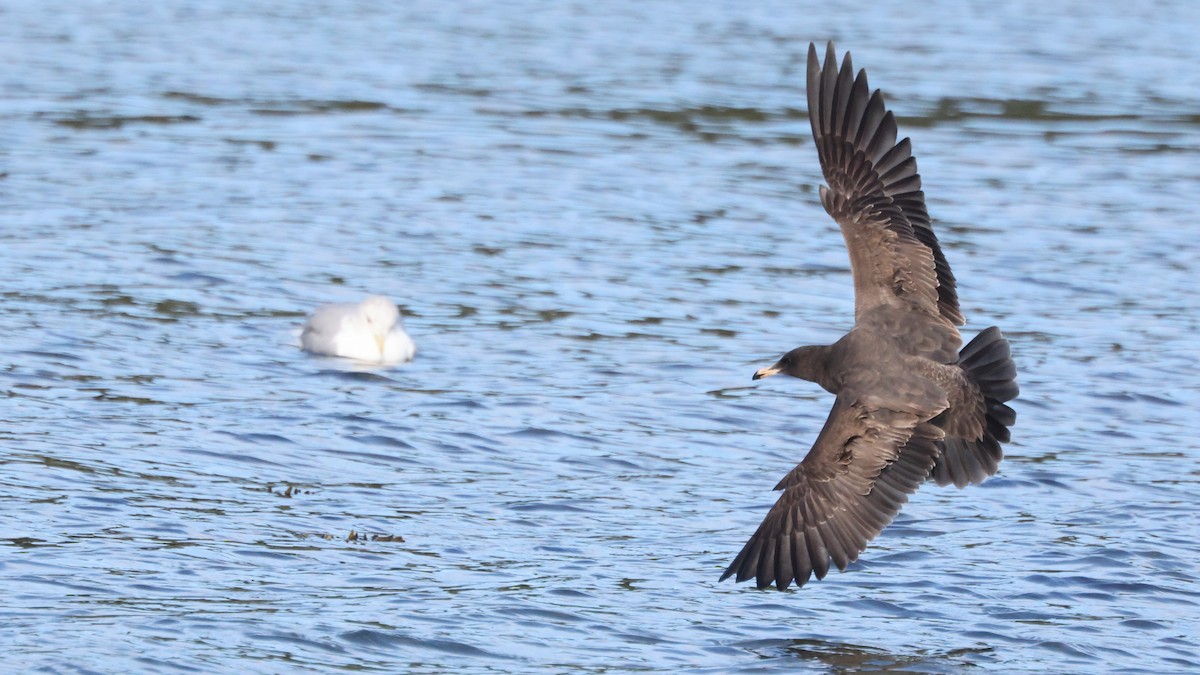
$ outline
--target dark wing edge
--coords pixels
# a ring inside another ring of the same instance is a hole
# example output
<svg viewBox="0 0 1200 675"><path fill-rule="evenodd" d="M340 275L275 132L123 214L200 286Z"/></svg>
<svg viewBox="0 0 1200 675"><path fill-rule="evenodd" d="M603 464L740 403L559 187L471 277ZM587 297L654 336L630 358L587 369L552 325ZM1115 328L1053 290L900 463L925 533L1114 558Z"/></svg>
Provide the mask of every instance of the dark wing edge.
<svg viewBox="0 0 1200 675"><path fill-rule="evenodd" d="M775 487L784 491L758 528L722 575L720 581L736 574L737 583L754 577L759 589L773 585L784 591L793 582L801 588L814 573L819 580L827 575L831 562L843 571L894 518L909 496L928 478L937 456L941 430L926 422L930 417L884 410L869 411L840 396L810 453Z"/></svg>
<svg viewBox="0 0 1200 675"><path fill-rule="evenodd" d="M847 52L839 71L832 41L827 46L824 67L819 61L815 44L810 44L808 56L807 89L810 122L823 172L829 187L821 189L822 203L845 233L856 278L856 310L868 309L880 301L878 293L858 291L873 289L890 289L890 294L913 303L957 327L965 322L957 298L956 281L933 230L921 187L921 181L908 137L896 143L897 129L893 113L886 109L880 90L870 93L865 70L854 77L851 55ZM892 234L891 263L883 267L869 265L861 256L881 254L855 246L863 226L881 228ZM871 277L871 269L892 269L891 275Z"/></svg>

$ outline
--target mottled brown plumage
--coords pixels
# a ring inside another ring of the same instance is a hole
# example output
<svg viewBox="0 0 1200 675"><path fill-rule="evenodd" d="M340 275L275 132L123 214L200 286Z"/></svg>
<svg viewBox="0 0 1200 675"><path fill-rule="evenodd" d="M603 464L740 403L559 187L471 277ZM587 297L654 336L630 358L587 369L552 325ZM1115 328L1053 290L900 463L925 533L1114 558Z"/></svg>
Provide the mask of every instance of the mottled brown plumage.
<svg viewBox="0 0 1200 675"><path fill-rule="evenodd" d="M814 45L810 45L807 77L809 114L816 148L827 185L820 188L821 203L841 228L850 257L855 290L855 326L833 345L801 347L786 353L775 365L758 370L753 379L783 373L818 383L837 398L810 452L775 488L784 492L721 578L756 579L758 587L802 585L814 574L823 579L831 563L844 570L890 522L910 495L926 480L960 486L979 482L996 471L1015 413L1005 403L1018 394L1008 343L994 326L982 332L963 349L957 327L963 323L953 276L932 229L909 139L896 142L897 127L878 90L870 94L865 71L854 75L849 53L839 70L831 42L822 67Z"/></svg>

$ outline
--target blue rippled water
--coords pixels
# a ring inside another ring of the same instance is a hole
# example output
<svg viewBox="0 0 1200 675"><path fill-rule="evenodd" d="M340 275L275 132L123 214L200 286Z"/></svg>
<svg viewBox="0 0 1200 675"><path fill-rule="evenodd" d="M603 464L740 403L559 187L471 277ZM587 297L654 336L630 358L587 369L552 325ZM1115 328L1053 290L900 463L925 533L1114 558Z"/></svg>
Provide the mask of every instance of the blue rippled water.
<svg viewBox="0 0 1200 675"><path fill-rule="evenodd" d="M113 2L0 5L0 385L0 583L0 644L13 671L734 672L1185 672L1200 668L1199 447L1192 426L1200 401L1195 193L1200 182L1200 12L1192 4L1044 3L723 3L148 3ZM819 172L806 121L803 75L807 44L832 39L855 54L913 139L936 227L958 279L969 334L995 323L1013 340L1022 390L1014 436L999 475L970 490L923 488L850 570L784 594L716 580L775 498L769 488L806 453L829 408L829 396L804 382L749 378L792 346L834 340L852 323L852 292L843 241L815 198ZM314 305L382 292L399 301L420 352L407 367L370 371L300 353L293 333Z"/></svg>

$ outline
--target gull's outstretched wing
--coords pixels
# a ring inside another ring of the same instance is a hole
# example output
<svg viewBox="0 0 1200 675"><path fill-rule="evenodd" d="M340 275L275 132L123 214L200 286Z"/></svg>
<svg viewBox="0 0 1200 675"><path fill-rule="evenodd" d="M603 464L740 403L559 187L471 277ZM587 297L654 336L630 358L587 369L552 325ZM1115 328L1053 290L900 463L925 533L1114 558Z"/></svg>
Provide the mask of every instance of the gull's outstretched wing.
<svg viewBox="0 0 1200 675"><path fill-rule="evenodd" d="M853 269L857 319L882 305L912 307L955 333L964 320L959 308L954 277L931 227L917 168L908 138L896 143L897 129L893 114L886 109L880 91L870 92L864 70L855 77L849 52L839 71L833 46L830 42L823 67L812 44L808 56L807 89L811 127L827 187L820 190L823 205L842 229Z"/></svg>
<svg viewBox="0 0 1200 675"><path fill-rule="evenodd" d="M722 575L721 580L735 574L737 582L756 577L759 589L773 584L782 591L794 582L801 587L814 572L819 580L827 574L831 561L841 570L856 559L870 541L890 523L908 497L926 480L936 459L941 430L926 422L940 409L920 413L898 412L884 408L870 409L848 396L840 394L810 453L775 487L784 491L752 537Z"/></svg>

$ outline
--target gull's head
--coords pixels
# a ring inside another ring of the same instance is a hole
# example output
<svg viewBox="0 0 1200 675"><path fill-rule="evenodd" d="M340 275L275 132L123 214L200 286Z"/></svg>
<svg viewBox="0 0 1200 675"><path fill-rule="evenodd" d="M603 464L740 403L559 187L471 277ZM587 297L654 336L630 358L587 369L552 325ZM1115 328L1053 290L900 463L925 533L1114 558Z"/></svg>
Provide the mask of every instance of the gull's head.
<svg viewBox="0 0 1200 675"><path fill-rule="evenodd" d="M820 347L806 346L794 349L786 353L772 366L761 368L755 372L752 379L757 380L772 376L780 373L807 380L814 381L815 375L813 374L814 360L820 358L823 352Z"/></svg>
<svg viewBox="0 0 1200 675"><path fill-rule="evenodd" d="M389 334L400 321L400 313L398 307L389 299L383 296L370 296L361 303L359 308L362 318L366 323L382 354Z"/></svg>
<svg viewBox="0 0 1200 675"><path fill-rule="evenodd" d="M761 368L755 372L752 379L757 380L772 376L781 373L790 374L788 371L794 364L797 349L783 355L773 366Z"/></svg>

